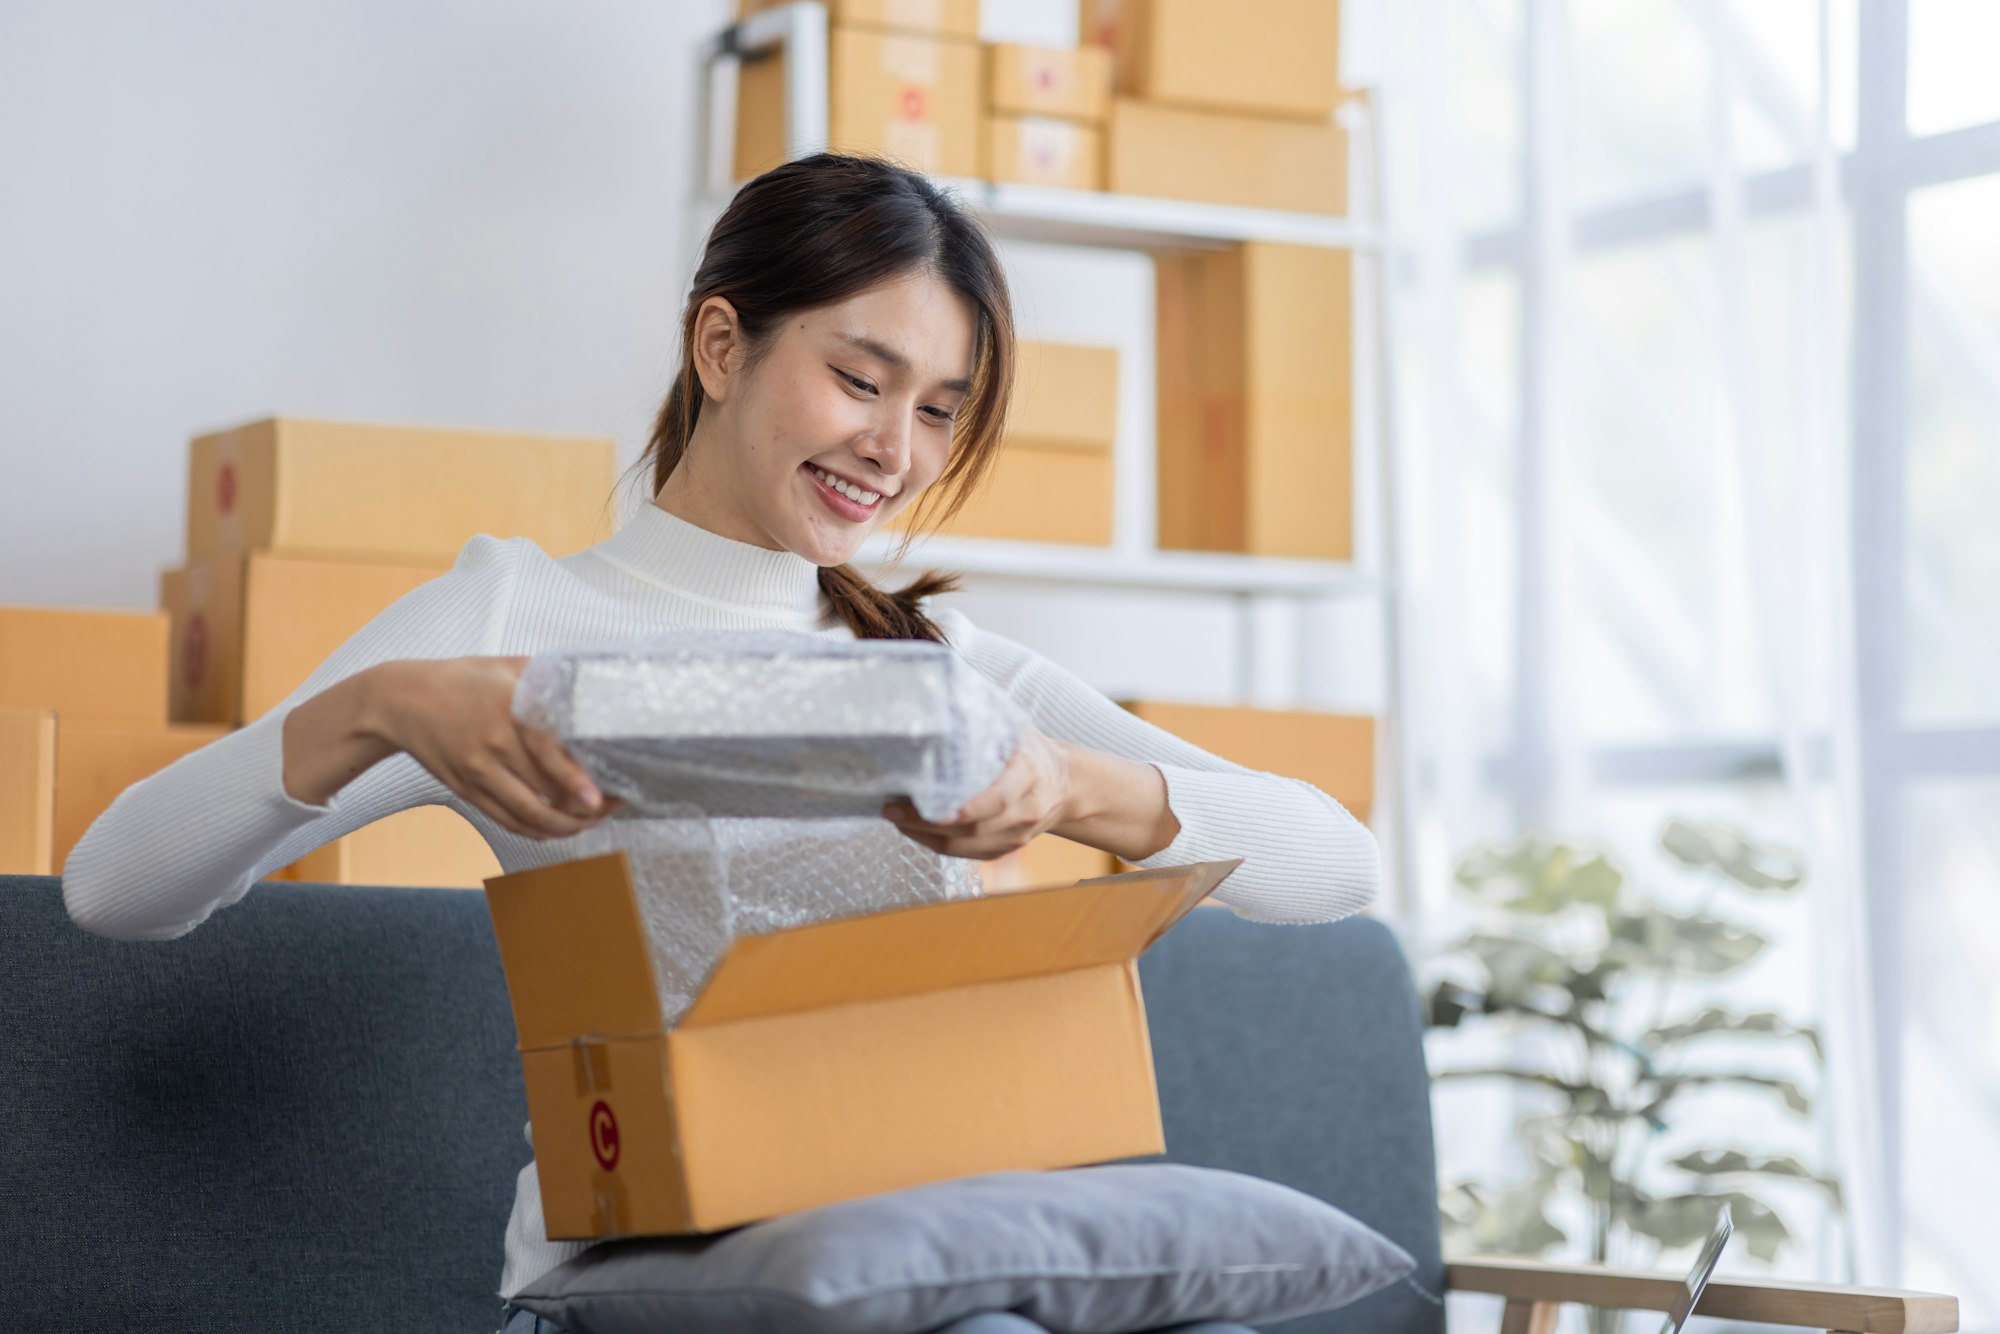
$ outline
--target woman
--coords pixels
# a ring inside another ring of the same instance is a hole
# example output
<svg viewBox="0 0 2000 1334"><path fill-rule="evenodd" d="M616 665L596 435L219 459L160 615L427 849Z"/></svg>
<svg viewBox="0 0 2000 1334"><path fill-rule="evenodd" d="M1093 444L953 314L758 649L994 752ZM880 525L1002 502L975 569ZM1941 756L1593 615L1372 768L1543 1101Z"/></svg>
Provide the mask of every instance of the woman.
<svg viewBox="0 0 2000 1334"><path fill-rule="evenodd" d="M557 560L526 539L473 538L448 572L399 600L349 640L273 711L126 790L78 843L64 867L63 896L73 921L102 936L166 940L185 934L270 872L365 824L418 804L447 804L479 828L508 872L581 856L608 806L557 740L511 717L512 689L529 654L545 649L687 629L788 629L840 638L921 638L951 645L1022 706L1033 726L997 781L944 823L892 802L878 820L815 823L809 845L844 849L858 866L898 865L937 884L965 884L975 860L997 857L1050 830L1146 867L1244 856L1217 896L1244 917L1279 922L1329 921L1365 906L1378 883L1377 847L1365 826L1315 787L1224 761L1137 718L1050 661L927 600L955 583L934 572L895 594L873 587L846 565L869 533L915 505L917 527L949 518L994 460L1013 376L1014 336L1008 291L998 259L978 225L920 175L874 159L823 154L783 165L744 186L712 229L684 311L681 364L645 452L654 500L606 542ZM533 1162L519 1178L499 1291L503 1300L584 1246L546 1240ZM789 848L778 820L738 836ZM508 1331L553 1328L510 1306ZM1020 1329L1019 1316L994 1314L967 1328Z"/></svg>

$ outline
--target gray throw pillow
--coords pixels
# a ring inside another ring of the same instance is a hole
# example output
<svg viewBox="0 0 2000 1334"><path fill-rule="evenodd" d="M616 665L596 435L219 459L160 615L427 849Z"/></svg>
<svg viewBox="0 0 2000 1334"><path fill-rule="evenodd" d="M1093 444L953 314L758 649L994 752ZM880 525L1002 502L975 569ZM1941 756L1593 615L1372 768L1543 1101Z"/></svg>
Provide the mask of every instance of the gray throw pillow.
<svg viewBox="0 0 2000 1334"><path fill-rule="evenodd" d="M676 1328L715 1334L919 1334L976 1311L1014 1310L1060 1334L1114 1334L1200 1320L1275 1321L1333 1309L1397 1281L1415 1268L1407 1251L1335 1207L1286 1186L1238 1173L1164 1162L981 1174L842 1202L704 1236L605 1241L528 1284L513 1301L580 1334L653 1334Z"/></svg>

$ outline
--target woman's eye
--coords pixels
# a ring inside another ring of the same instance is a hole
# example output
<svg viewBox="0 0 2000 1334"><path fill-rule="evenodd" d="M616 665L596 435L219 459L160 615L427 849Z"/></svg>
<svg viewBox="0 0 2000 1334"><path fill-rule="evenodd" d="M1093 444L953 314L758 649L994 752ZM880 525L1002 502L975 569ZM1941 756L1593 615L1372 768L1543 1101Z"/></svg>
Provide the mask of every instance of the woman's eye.
<svg viewBox="0 0 2000 1334"><path fill-rule="evenodd" d="M866 381L845 372L837 372L855 388L864 392L874 393L874 386Z"/></svg>
<svg viewBox="0 0 2000 1334"><path fill-rule="evenodd" d="M948 424L952 422L955 414L947 410L931 407L926 407L922 410L931 415L934 422L941 424Z"/></svg>

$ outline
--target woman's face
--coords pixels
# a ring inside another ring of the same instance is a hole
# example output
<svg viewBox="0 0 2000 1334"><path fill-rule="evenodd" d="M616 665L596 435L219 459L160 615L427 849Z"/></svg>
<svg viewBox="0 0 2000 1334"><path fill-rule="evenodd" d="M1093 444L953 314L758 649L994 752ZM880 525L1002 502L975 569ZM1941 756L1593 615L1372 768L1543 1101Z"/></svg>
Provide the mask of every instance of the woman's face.
<svg viewBox="0 0 2000 1334"><path fill-rule="evenodd" d="M955 416L968 392L974 358L975 312L972 303L927 271L880 283L838 303L791 315L755 368L742 372L740 330L731 351L728 335L713 326L734 326L734 312L716 297L705 304L695 331L696 362L708 397L687 456L662 490L660 502L672 512L735 539L794 552L824 567L847 562L868 535L905 508L943 472L949 457Z"/></svg>

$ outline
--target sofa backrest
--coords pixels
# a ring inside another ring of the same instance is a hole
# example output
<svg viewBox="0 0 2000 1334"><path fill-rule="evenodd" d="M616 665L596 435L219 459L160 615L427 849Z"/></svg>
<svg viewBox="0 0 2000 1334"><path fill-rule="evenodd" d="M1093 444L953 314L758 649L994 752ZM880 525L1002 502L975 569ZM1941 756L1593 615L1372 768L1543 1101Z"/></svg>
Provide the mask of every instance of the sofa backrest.
<svg viewBox="0 0 2000 1334"><path fill-rule="evenodd" d="M1289 1334L1442 1334L1444 1320L1436 1175L1421 1013L1416 989L1397 939L1381 921L1360 916L1329 924L1277 925L1244 921L1225 908L1204 906L1187 915L1139 959L1162 1107L1167 1159L1229 1169L1287 1184L1341 1208L1398 1242L1419 1261L1410 1280L1333 1312L1272 1326Z"/></svg>
<svg viewBox="0 0 2000 1334"><path fill-rule="evenodd" d="M73 926L62 907L57 878L0 878L0 969L8 1019L0 1031L0 1308L38 1331L256 1331L382 1328L489 1333L498 1326L500 1249L518 1170L530 1159L510 1004L483 894L434 890L264 885L178 941L105 941Z"/></svg>
<svg viewBox="0 0 2000 1334"><path fill-rule="evenodd" d="M54 877L0 877L0 973L7 996L0 1043L0 1308L21 1328L41 1330L257 1331L384 1326L475 1334L497 1326L501 1241L518 1171L530 1157L510 1006L483 895L459 891L265 884L179 941L108 942L70 924ZM1141 958L1170 1158L1278 1179L1338 1205L1394 1237L1419 1257L1418 1284L1439 1291L1434 1170L1417 1001L1395 939L1376 921L1274 928L1210 907L1192 913ZM1274 1327L1300 1333L1441 1334L1441 1312L1406 1284L1337 1313Z"/></svg>

